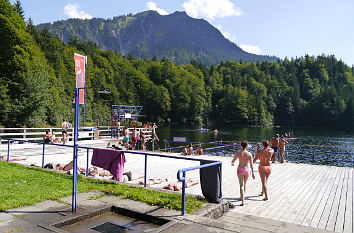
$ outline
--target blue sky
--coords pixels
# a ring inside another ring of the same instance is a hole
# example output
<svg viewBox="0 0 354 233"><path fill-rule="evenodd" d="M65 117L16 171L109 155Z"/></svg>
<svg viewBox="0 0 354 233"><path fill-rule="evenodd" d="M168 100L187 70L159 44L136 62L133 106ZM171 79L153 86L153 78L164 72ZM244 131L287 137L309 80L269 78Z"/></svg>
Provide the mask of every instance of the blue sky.
<svg viewBox="0 0 354 233"><path fill-rule="evenodd" d="M354 0L169 0L57 0L53 1L43 0L20 0L23 6L26 18L31 17L36 24L71 18L88 18L93 17L106 18L153 9L157 10L161 14L168 14L177 11L186 11L189 16L196 18L203 18L216 27L229 39L245 50L256 54L273 55L283 58L289 58L310 55L335 55L337 59L341 59L350 66L354 65Z"/></svg>

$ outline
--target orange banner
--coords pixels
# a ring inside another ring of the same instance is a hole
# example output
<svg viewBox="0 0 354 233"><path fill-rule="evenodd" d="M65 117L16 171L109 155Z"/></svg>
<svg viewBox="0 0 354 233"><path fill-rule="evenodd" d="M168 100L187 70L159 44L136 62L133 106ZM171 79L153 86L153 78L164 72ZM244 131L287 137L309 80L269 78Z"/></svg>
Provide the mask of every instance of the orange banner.
<svg viewBox="0 0 354 233"><path fill-rule="evenodd" d="M85 88L85 74L86 56L83 56L75 53L74 55L75 65L76 83L76 88ZM84 104L85 92L85 89L80 89L79 92L79 104Z"/></svg>

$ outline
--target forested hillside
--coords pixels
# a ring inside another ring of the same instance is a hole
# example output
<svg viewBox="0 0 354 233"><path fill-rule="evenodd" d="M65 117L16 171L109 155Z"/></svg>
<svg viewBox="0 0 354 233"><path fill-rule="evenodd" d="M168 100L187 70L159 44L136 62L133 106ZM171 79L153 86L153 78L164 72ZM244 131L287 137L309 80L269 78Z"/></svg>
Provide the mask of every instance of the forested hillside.
<svg viewBox="0 0 354 233"><path fill-rule="evenodd" d="M149 60L135 58L131 56L125 57L118 53L99 49L95 43L72 40L67 44L57 37L53 37L47 30L40 31L30 22L25 23L21 12L6 0L0 0L0 124L7 127L18 126L58 126L63 117L72 122L74 115L73 103L75 81L73 53L78 53L88 56L87 73L87 86L105 86L111 93L105 94L93 89L87 91L86 121L95 124L109 124L111 104L143 105L144 120L169 123L203 124L210 123L232 127L239 125L261 126L275 124L354 128L354 68L348 66L333 56L304 57L276 62L242 63L231 61L212 66L207 66L194 60L189 65L177 65L165 59L159 61L155 59Z"/></svg>
<svg viewBox="0 0 354 233"><path fill-rule="evenodd" d="M123 55L132 55L137 58L151 59L155 56L160 60L165 57L177 64L187 64L193 59L208 65L214 65L222 61L228 60L241 61L276 61L277 57L250 54L244 51L236 45L225 38L220 31L203 19L195 19L190 17L184 12L178 12L168 15L160 15L155 11L147 11L133 15L121 16L110 19L93 18L89 20L77 19L72 19L57 21L53 23L42 24L37 26L41 31L45 28L53 35L58 35L63 41L68 42L72 38L76 38L80 41L94 41L101 49L117 51Z"/></svg>

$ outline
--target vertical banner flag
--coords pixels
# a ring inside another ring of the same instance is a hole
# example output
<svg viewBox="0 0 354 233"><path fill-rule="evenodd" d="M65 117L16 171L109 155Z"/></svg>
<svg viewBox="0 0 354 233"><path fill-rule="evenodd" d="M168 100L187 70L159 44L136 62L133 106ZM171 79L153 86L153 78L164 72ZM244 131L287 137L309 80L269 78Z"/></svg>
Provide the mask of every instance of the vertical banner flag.
<svg viewBox="0 0 354 233"><path fill-rule="evenodd" d="M86 57L75 53L74 55L75 65L76 83L76 88L85 88L85 71ZM79 92L79 104L84 104L84 100L85 96L84 97L85 89L80 89Z"/></svg>

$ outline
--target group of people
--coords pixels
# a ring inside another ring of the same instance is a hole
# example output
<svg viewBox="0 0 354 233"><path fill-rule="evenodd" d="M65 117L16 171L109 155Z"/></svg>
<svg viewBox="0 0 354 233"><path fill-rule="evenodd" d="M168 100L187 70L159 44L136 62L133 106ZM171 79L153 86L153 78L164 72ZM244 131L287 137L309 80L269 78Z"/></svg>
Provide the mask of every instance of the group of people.
<svg viewBox="0 0 354 233"><path fill-rule="evenodd" d="M257 146L257 153L255 158L253 158L251 153L248 150L247 152L248 142L246 141L241 142L241 146L242 150L238 151L234 156L233 160L231 162L231 166L234 166L235 161L239 158L239 162L237 170L237 174L239 181L240 186L241 206L245 205L244 204L244 195L246 191L246 184L250 174L252 174L252 178L255 179L254 170L253 164L260 158L259 168L259 172L262 184L262 190L260 195L265 196L263 200L265 201L268 200L267 183L269 177L271 173L271 165L270 160L274 153L273 149L269 147L270 143L267 139L263 143L263 148L261 148L260 142ZM248 165L248 164L250 164L250 169Z"/></svg>
<svg viewBox="0 0 354 233"><path fill-rule="evenodd" d="M136 147L139 140L140 140L140 145L142 150L146 150L146 143L147 135L151 133L149 132L153 129L155 129L159 127L154 123L147 123L142 125L142 128L139 133L138 129L137 131L136 125L133 125L133 129L130 134L130 131L128 127L124 127L124 136L122 142L125 148L128 150L130 149L135 150ZM153 135L152 136L156 138L157 136L154 130L152 131Z"/></svg>
<svg viewBox="0 0 354 233"><path fill-rule="evenodd" d="M275 136L270 139L271 147L274 151L274 153L271 160L272 160L273 163L276 162L276 158L280 163L283 163L284 161L284 157L285 147L287 143L288 145L288 141L285 140L284 135L281 135L279 138L279 134L276 134Z"/></svg>
<svg viewBox="0 0 354 233"><path fill-rule="evenodd" d="M282 134L279 139L279 134L276 134L270 141L266 140L263 141L263 148L259 142L257 145L257 152L255 157L253 158L252 154L247 150L248 142L246 141L241 142L241 150L236 153L233 158L231 162L231 166L234 166L235 161L239 158L239 163L237 169L237 174L239 182L240 188L241 206L243 206L245 198L244 197L246 190L246 184L249 177L252 173L252 178L255 179L254 170L253 164L259 159L260 160L258 169L261 180L262 186L260 196L264 196L263 200L265 201L268 200L268 196L267 183L272 170L271 165L271 161L275 163L275 158L278 151L278 159L282 164L284 161L284 157L285 145L289 143L285 140Z"/></svg>
<svg viewBox="0 0 354 233"><path fill-rule="evenodd" d="M54 131L53 132L51 135L49 131L46 131L44 136L43 137L43 141L46 143L60 143L63 141L60 138L56 137L56 135Z"/></svg>
<svg viewBox="0 0 354 233"><path fill-rule="evenodd" d="M50 133L50 131L46 131L44 136L43 137L43 141L46 143L61 143L65 144L69 139L68 130L71 126L72 125L65 120L67 119L63 119L61 126L62 130L62 139L61 139L57 137L56 136L55 132Z"/></svg>
<svg viewBox="0 0 354 233"><path fill-rule="evenodd" d="M194 149L192 144L188 144L187 146L183 148L182 153L182 155L201 155L203 154L203 150L201 145L200 143L196 151L194 153Z"/></svg>

